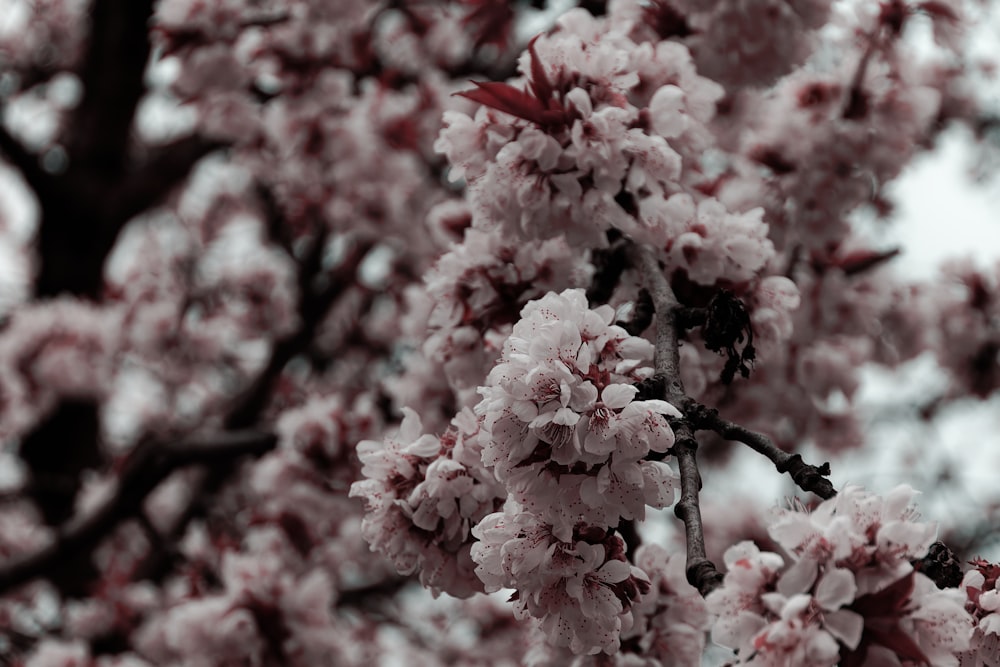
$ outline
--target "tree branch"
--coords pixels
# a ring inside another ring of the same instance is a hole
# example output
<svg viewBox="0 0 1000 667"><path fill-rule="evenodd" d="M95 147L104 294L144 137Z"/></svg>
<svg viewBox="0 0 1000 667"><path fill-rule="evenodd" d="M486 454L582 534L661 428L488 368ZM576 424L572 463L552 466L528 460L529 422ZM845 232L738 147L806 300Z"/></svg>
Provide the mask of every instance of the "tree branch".
<svg viewBox="0 0 1000 667"><path fill-rule="evenodd" d="M353 278L360 264L372 246L371 242L360 242L355 245L332 274L326 277L326 285L318 289L313 283L320 274L326 238L322 233L315 241L308 255L303 259L299 274L300 304L299 313L302 324L296 332L278 342L273 349L268 364L230 412L225 421L226 429L247 428L256 423L272 392L274 384L287 363L294 357L306 349L333 303L353 282Z"/></svg>
<svg viewBox="0 0 1000 667"><path fill-rule="evenodd" d="M687 398L680 377L679 342L677 320L678 311L682 308L662 271L657 259L648 248L634 244L629 247L629 262L640 271L642 280L652 299L654 306L656 329L654 368L656 376L662 376L666 382L664 389L666 399L682 411Z"/></svg>
<svg viewBox="0 0 1000 667"><path fill-rule="evenodd" d="M108 224L115 229L115 234L133 217L160 203L168 194L188 176L196 163L211 152L226 147L222 142L208 140L198 135L191 135L157 148L141 163L126 175L116 193Z"/></svg>
<svg viewBox="0 0 1000 667"><path fill-rule="evenodd" d="M695 403L688 411L697 428L714 431L727 440L742 442L773 462L778 473L787 473L799 488L825 499L836 496L836 491L827 477L831 474L829 462L818 467L804 462L799 454L790 454L780 449L765 435L721 418L717 411Z"/></svg>
<svg viewBox="0 0 1000 667"><path fill-rule="evenodd" d="M149 21L153 14L153 0L94 0L91 9L90 35L79 74L83 88L83 98L74 111L68 125L74 131L67 144L71 170L76 166L97 171L111 183L124 172L136 109L145 90L144 75L151 49Z"/></svg>
<svg viewBox="0 0 1000 667"><path fill-rule="evenodd" d="M117 481L117 490L88 515L75 517L59 528L53 541L35 552L11 559L0 567L0 594L4 594L16 587L48 574L88 554L118 524L142 511L142 503L151 491L177 469L194 464L216 464L246 455L259 455L274 448L278 439L272 434L255 431L241 431L197 436L167 444L148 442L140 444L127 458Z"/></svg>
<svg viewBox="0 0 1000 667"><path fill-rule="evenodd" d="M678 314L682 307L665 277L657 259L649 248L632 245L628 248L630 261L638 270L654 304L656 329L654 368L656 378L661 380L663 398L683 412L690 399L686 396L680 374ZM699 500L699 494L702 484L696 457L698 444L690 423L685 417L672 423L675 435L674 454L677 459L681 481L681 497L675 506L675 515L684 523L686 539L686 573L688 581L704 596L722 584L723 576L712 561L707 558Z"/></svg>

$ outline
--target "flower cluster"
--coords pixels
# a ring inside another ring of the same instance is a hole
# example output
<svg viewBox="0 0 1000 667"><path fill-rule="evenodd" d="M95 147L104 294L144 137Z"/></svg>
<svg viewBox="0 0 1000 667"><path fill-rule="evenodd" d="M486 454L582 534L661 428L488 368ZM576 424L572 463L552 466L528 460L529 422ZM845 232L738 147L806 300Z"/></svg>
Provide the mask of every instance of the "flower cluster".
<svg viewBox="0 0 1000 667"><path fill-rule="evenodd" d="M651 375L652 344L611 323L615 312L608 305L589 310L583 290L568 290L528 303L506 343L500 360L490 373L477 408L488 436L483 445L483 463L491 468L515 500L550 524L555 537L568 542L577 523L606 527L616 526L620 519L643 519L646 505L661 508L673 503L677 477L665 462L645 460L651 451L662 455L673 445L674 436L667 419L681 416L676 408L661 400L634 401L638 390L635 383Z"/></svg>
<svg viewBox="0 0 1000 667"><path fill-rule="evenodd" d="M530 616L541 619L541 627L551 643L558 647L567 647L575 654L613 653L618 649L620 633L632 627L631 604L639 595L649 590L649 579L643 572L627 562L622 539L608 530L582 527L565 540L558 538L548 526L531 513L511 504L502 512L489 514L472 531L479 541L472 548L472 557L477 562L476 573L483 581L487 592L514 587L515 614L522 619Z"/></svg>
<svg viewBox="0 0 1000 667"><path fill-rule="evenodd" d="M696 73L688 50L679 43L636 44L609 19L597 19L578 9L559 18L559 30L534 40L520 62L525 87L491 81L461 95L483 105L472 118L455 110L444 113L445 127L435 147L449 159L451 179L467 181L473 227L498 228L514 238L535 239L564 235L571 246L583 248L605 244L605 233L612 228L666 250L673 266L689 269L694 280L710 285L717 280L746 281L774 255L759 208L748 206L731 213L720 201L696 193L703 179L700 163L711 136L707 128L723 88Z"/></svg>
<svg viewBox="0 0 1000 667"><path fill-rule="evenodd" d="M973 568L966 573L961 584L961 588L967 596L966 609L975 619L976 626L967 652L961 655L960 666L965 667L994 666L1000 658L1000 592L995 585L1000 574L1000 565L979 559L972 562Z"/></svg>
<svg viewBox="0 0 1000 667"><path fill-rule="evenodd" d="M957 654L967 648L972 626L959 590L938 590L932 581L912 568L911 561L925 555L935 536L936 526L916 521L910 502L916 492L902 485L883 498L853 486L809 512L789 510L770 527L770 535L788 555L788 562L778 554L761 551L749 541L734 545L724 555L728 571L723 586L710 594L707 601L717 619L712 634L714 641L738 650L741 664L817 666L914 663L957 667Z"/></svg>
<svg viewBox="0 0 1000 667"><path fill-rule="evenodd" d="M475 405L477 387L495 362L499 348L486 345L486 339L493 333L507 334L522 308L529 300L538 298L550 290L559 290L588 281L591 268L585 257L572 250L561 237L534 244L525 244L504 238L498 230L467 229L463 242L441 257L425 278L426 290L416 298L428 299L427 335L421 350L428 359L442 367L450 385L459 397L461 404Z"/></svg>
<svg viewBox="0 0 1000 667"><path fill-rule="evenodd" d="M372 548L388 556L401 574L413 574L419 570L421 582L436 592L445 591L457 597L466 597L482 590L469 556L471 527L502 504L502 490L480 464L479 428L475 418L468 410L456 416L450 429L440 437L422 433L421 419L412 409L404 408L404 417L398 433L382 442L368 440L360 442L357 449L365 479L352 484L350 495L365 498L367 512L362 525L363 535Z"/></svg>
<svg viewBox="0 0 1000 667"><path fill-rule="evenodd" d="M671 553L659 546L650 544L641 546L636 553L636 563L650 578L650 590L633 607L634 624L631 630L623 633L622 638L639 655L653 657L664 667L692 667L701 664L707 633L711 626L711 620L706 603L698 592L686 579L684 554Z"/></svg>

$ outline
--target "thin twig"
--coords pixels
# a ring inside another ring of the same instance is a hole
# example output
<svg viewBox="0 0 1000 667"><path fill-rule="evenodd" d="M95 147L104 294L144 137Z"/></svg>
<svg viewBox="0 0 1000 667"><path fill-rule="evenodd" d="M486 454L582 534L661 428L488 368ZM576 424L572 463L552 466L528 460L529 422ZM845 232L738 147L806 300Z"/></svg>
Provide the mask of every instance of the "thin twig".
<svg viewBox="0 0 1000 667"><path fill-rule="evenodd" d="M790 454L777 447L770 438L765 435L721 418L716 410L697 405L687 411L699 429L711 430L728 440L741 442L771 460L778 472L788 474L799 488L825 499L833 498L837 491L827 477L831 474L829 463L825 463L818 467L804 462L800 454Z"/></svg>
<svg viewBox="0 0 1000 667"><path fill-rule="evenodd" d="M663 398L683 412L689 401L680 376L678 313L682 308L651 249L633 244L629 249L630 262L639 270L644 285L651 295L655 310L656 335L654 365L655 377L662 379ZM683 418L674 422L675 443L672 450L678 462L681 481L681 497L675 506L675 515L684 522L686 539L686 573L688 581L704 596L722 584L723 576L706 554L703 526L698 496L702 485L696 458L698 444L689 420Z"/></svg>

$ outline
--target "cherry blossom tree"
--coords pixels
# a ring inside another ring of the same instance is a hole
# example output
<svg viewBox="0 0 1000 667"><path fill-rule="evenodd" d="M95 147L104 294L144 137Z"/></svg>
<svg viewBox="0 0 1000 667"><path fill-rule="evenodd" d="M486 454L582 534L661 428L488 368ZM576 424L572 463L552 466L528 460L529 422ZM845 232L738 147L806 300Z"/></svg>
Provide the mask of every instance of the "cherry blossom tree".
<svg viewBox="0 0 1000 667"><path fill-rule="evenodd" d="M955 262L917 282L891 270L902 249L873 242L861 221L892 221L892 181L956 127L982 140L985 165L998 111L982 87L993 69L970 48L969 33L991 13L987 2L918 0L538 0L1 0L0 5L0 318L0 664L33 667L440 665L1000 666L1000 567L986 550L997 524L954 502L937 522L923 517L917 495L949 481L927 442L914 442L891 467L893 483L860 485L849 456L886 449L859 404L867 373L930 361L945 381L895 420L932 427L953 406L993 402L1000 387L1000 269ZM988 466L996 434L974 432L964 465ZM770 466L745 497L734 492L752 455Z"/></svg>

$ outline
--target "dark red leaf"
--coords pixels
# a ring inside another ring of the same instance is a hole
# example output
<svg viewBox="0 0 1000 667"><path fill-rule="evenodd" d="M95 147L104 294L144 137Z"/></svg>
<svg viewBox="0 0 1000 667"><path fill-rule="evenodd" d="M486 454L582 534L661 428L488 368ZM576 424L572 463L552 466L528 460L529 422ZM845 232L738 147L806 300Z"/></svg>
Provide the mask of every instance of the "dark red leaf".
<svg viewBox="0 0 1000 667"><path fill-rule="evenodd" d="M837 261L836 265L842 269L845 275L855 275L872 269L884 263L900 254L901 250L897 248L886 251L860 250L852 252Z"/></svg>
<svg viewBox="0 0 1000 667"><path fill-rule="evenodd" d="M531 74L530 78L532 90L537 98L542 102L543 106L548 106L548 101L551 100L554 90L553 86L549 81L535 49L536 36L529 43L528 48L531 58Z"/></svg>
<svg viewBox="0 0 1000 667"><path fill-rule="evenodd" d="M870 633L873 642L880 644L893 651L902 659L911 660L923 665L930 665L930 661L913 639L897 625L886 628L870 628L866 626L866 632Z"/></svg>
<svg viewBox="0 0 1000 667"><path fill-rule="evenodd" d="M471 100L509 114L541 125L545 120L545 110L539 101L527 93L505 83L497 82L473 82L479 90L463 91L455 94Z"/></svg>
<svg viewBox="0 0 1000 667"><path fill-rule="evenodd" d="M490 44L502 49L507 45L513 25L515 14L508 2L502 2L495 0L466 0L466 4L475 6L462 20L463 25L474 25L475 46L478 48Z"/></svg>
<svg viewBox="0 0 1000 667"><path fill-rule="evenodd" d="M959 15L946 3L931 0L917 4L917 9L930 15L936 19L942 19L954 22L959 22Z"/></svg>
<svg viewBox="0 0 1000 667"><path fill-rule="evenodd" d="M875 619L885 617L896 617L910 599L914 585L914 575L912 572L879 592L864 595L856 600L851 609L861 614L867 619Z"/></svg>

